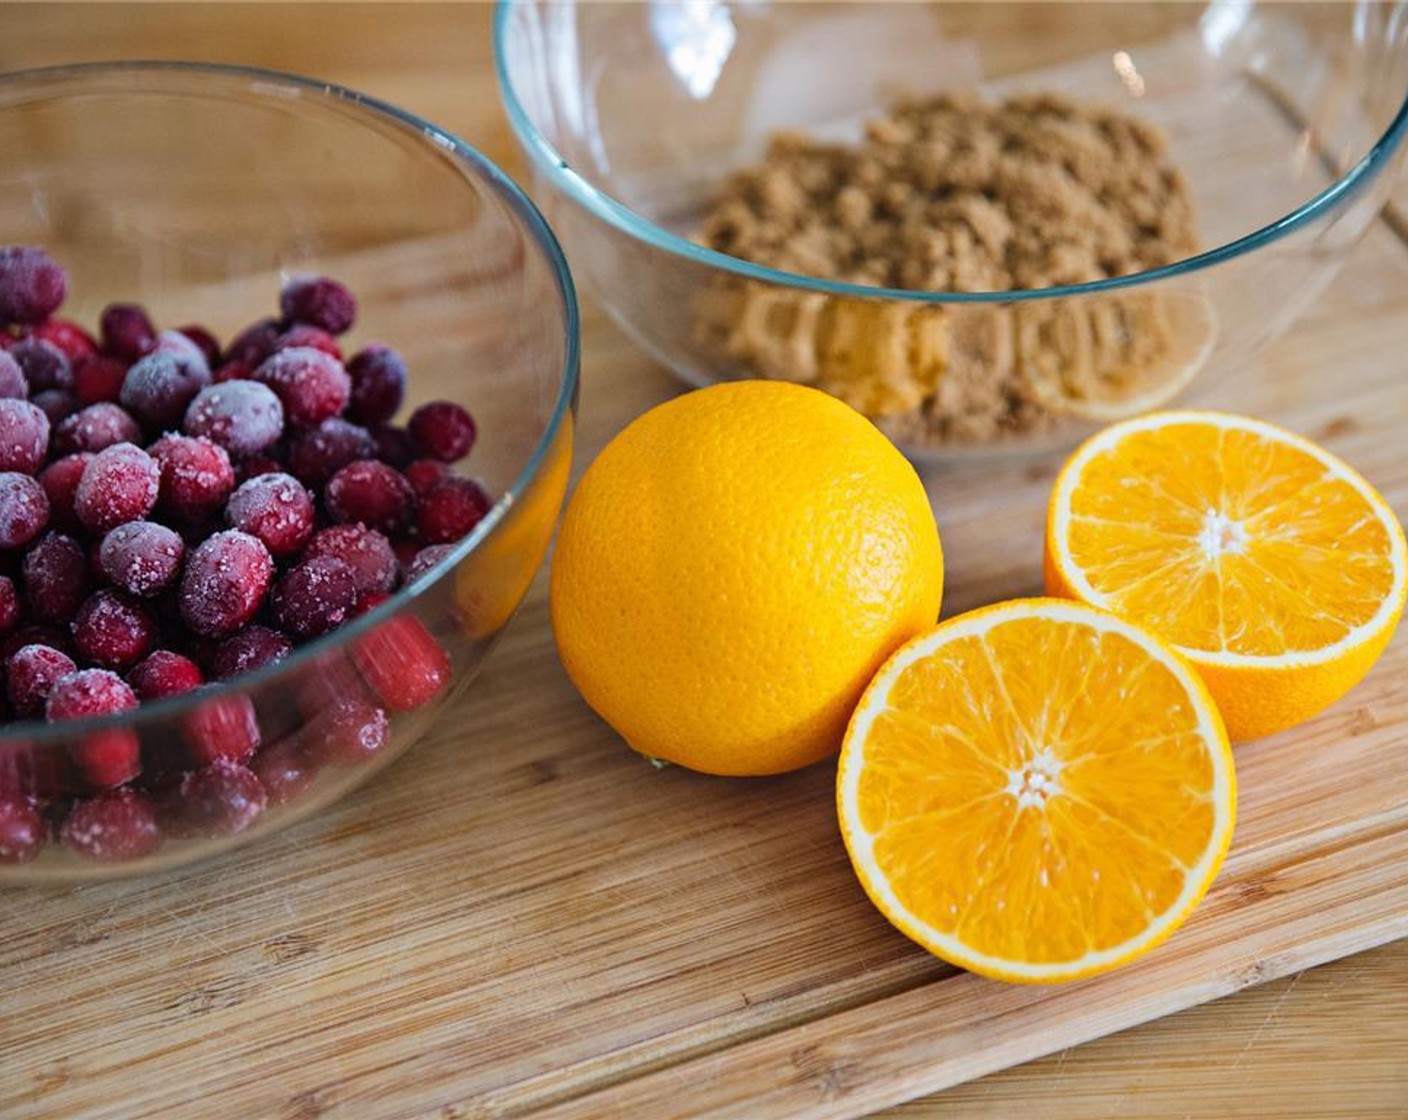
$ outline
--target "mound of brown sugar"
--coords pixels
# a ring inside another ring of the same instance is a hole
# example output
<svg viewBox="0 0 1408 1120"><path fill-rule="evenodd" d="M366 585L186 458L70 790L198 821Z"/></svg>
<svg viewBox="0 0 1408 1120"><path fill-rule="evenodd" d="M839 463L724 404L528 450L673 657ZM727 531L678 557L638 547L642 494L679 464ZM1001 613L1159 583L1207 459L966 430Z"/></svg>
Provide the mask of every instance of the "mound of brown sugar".
<svg viewBox="0 0 1408 1120"><path fill-rule="evenodd" d="M1050 94L1022 95L994 104L975 97L944 94L902 102L868 126L859 145L824 143L793 132L774 136L763 164L732 175L705 219L700 240L716 250L785 271L866 285L915 290L971 292L1045 288L1120 276L1168 264L1196 252L1197 242L1188 185L1168 160L1165 140L1155 127L1118 111ZM1140 371L1155 366L1169 317L1150 312L1147 295L1094 313L1121 325L1101 346L1070 344L1073 301L969 308L960 314L936 305L870 301L799 292L723 276L696 308L699 336L747 373L813 383L836 394L916 442L976 441L1047 425L1064 394L1078 392L1109 399L1140 394ZM1061 330L1035 329L1031 323L1060 319ZM1086 368L1074 369L1066 351L1077 352Z"/></svg>

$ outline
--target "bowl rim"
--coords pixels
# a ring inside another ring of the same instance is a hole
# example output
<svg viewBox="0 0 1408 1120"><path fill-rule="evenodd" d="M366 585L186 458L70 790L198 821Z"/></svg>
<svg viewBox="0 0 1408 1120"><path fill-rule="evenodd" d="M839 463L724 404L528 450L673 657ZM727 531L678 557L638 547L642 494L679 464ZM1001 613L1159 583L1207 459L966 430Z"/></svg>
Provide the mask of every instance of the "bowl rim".
<svg viewBox="0 0 1408 1120"><path fill-rule="evenodd" d="M1118 291L1194 274L1277 241L1312 222L1340 199L1357 193L1390 164L1408 131L1408 92L1384 131L1352 166L1325 188L1287 214L1236 239L1161 267L1100 280L1038 289L972 292L931 292L832 281L760 265L699 245L650 221L579 175L540 131L523 106L509 74L506 45L510 19L516 9L526 6L534 0L496 0L493 28L494 66L508 119L515 135L533 162L558 188L596 217L640 241L684 259L753 280L837 296L893 300L922 304L1002 304Z"/></svg>
<svg viewBox="0 0 1408 1120"><path fill-rule="evenodd" d="M338 84L266 68L216 63L162 60L123 60L38 67L0 74L0 110L22 102L24 87L71 79L120 79L123 75L175 77L267 84L267 89L243 88L242 94L255 97L308 96L323 108L352 107L354 120L361 116L422 141L427 152L445 155L459 172L496 195L538 249L550 269L562 306L562 323L566 336L558 387L548 420L527 461L473 530L417 580L394 591L385 602L334 630L295 649L287 658L224 681L210 681L189 692L140 705L122 713L54 723L30 720L0 724L0 746L66 743L80 735L112 728L140 730L144 724L174 719L224 698L245 696L315 664L384 623L447 576L488 538L533 484L574 407L580 382L580 314L575 286L562 247L534 201L496 163L454 133L396 105ZM137 87L122 92L159 93L160 89Z"/></svg>

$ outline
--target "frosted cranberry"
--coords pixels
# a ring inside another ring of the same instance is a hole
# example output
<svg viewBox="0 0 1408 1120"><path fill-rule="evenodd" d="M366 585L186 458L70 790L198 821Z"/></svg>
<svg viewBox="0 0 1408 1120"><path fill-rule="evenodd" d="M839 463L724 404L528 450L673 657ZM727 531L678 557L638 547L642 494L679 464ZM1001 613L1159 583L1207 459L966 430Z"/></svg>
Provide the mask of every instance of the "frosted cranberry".
<svg viewBox="0 0 1408 1120"><path fill-rule="evenodd" d="M474 445L476 434L476 427L471 416L463 407L449 401L437 401L426 404L415 410L408 423L408 430L423 456L446 462L453 462L465 457Z"/></svg>
<svg viewBox="0 0 1408 1120"><path fill-rule="evenodd" d="M452 472L449 465L438 460L428 459L418 459L408 465L403 472L415 493L419 496L426 494L439 482L451 476Z"/></svg>
<svg viewBox="0 0 1408 1120"><path fill-rule="evenodd" d="M348 411L349 418L366 425L382 424L390 420L399 409L404 398L407 376L406 364L397 352L380 343L371 343L352 357L346 368L352 385Z"/></svg>
<svg viewBox="0 0 1408 1120"><path fill-rule="evenodd" d="M5 662L26 645L35 644L44 645L68 654L72 654L72 640L66 626L62 627L48 623L26 623L10 633L0 637L0 662Z"/></svg>
<svg viewBox="0 0 1408 1120"><path fill-rule="evenodd" d="M34 393L30 402L42 411L52 427L56 426L80 407L80 403L74 392L58 389L48 389Z"/></svg>
<svg viewBox="0 0 1408 1120"><path fill-rule="evenodd" d="M6 662L6 694L15 715L25 720L43 716L49 695L58 681L76 672L78 667L68 655L52 647L40 644L28 644L13 653Z"/></svg>
<svg viewBox="0 0 1408 1120"><path fill-rule="evenodd" d="M34 616L43 622L68 623L88 595L90 584L89 562L83 548L71 537L53 531L44 535L25 555L21 571L25 598Z"/></svg>
<svg viewBox="0 0 1408 1120"><path fill-rule="evenodd" d="M352 569L342 561L331 557L324 556L308 560L290 569L276 585L270 599L273 615L279 627L298 638L313 638L336 628L345 621L356 599L356 581Z"/></svg>
<svg viewBox="0 0 1408 1120"><path fill-rule="evenodd" d="M0 549L20 548L32 541L44 530L49 518L49 508L47 496L38 481L28 475L12 472L0 472Z"/></svg>
<svg viewBox="0 0 1408 1120"><path fill-rule="evenodd" d="M371 528L393 535L409 525L415 514L416 497L407 480L396 469L374 460L360 460L338 470L327 483L323 496L330 516L336 522L361 522Z"/></svg>
<svg viewBox="0 0 1408 1120"><path fill-rule="evenodd" d="M231 496L226 508L226 515L231 526L260 539L276 559L292 555L300 549L312 534L314 523L314 506L312 497L297 479L282 473L264 473L243 483Z"/></svg>
<svg viewBox="0 0 1408 1120"><path fill-rule="evenodd" d="M22 611L20 598L12 580L8 577L0 576L0 634L9 633L19 624Z"/></svg>
<svg viewBox="0 0 1408 1120"><path fill-rule="evenodd" d="M283 740L259 752L250 765L266 791L269 804L284 805L297 798L312 782L316 774L316 768L300 749L300 744L295 740Z"/></svg>
<svg viewBox="0 0 1408 1120"><path fill-rule="evenodd" d="M48 499L50 507L50 523L52 527L66 533L78 532L80 525L73 507L76 489L88 462L94 457L88 453L77 453L57 460L45 468L37 478Z"/></svg>
<svg viewBox="0 0 1408 1120"><path fill-rule="evenodd" d="M312 489L321 489L332 475L353 461L375 458L377 452L376 443L366 429L338 418L330 418L317 426L301 432L293 439L289 449L289 468L294 475Z"/></svg>
<svg viewBox="0 0 1408 1120"><path fill-rule="evenodd" d="M49 317L62 304L67 288L67 276L61 265L39 248L19 246L0 248L0 325L38 323Z"/></svg>
<svg viewBox="0 0 1408 1120"><path fill-rule="evenodd" d="M210 383L210 373L198 348L183 336L178 334L192 353L186 354L157 350L138 361L129 369L118 400L149 430L158 431L179 425L186 413L186 409L199 391Z"/></svg>
<svg viewBox="0 0 1408 1120"><path fill-rule="evenodd" d="M139 602L120 592L101 589L87 599L76 614L72 626L74 644L80 656L97 665L107 668L124 669L133 665L148 653L156 636L155 621L150 612Z"/></svg>
<svg viewBox="0 0 1408 1120"><path fill-rule="evenodd" d="M326 556L340 560L352 569L356 594L359 598L371 594L390 592L395 587L399 573L399 564L391 544L384 535L360 523L333 526L319 531L309 543L304 555L305 560Z"/></svg>
<svg viewBox="0 0 1408 1120"><path fill-rule="evenodd" d="M226 680L283 660L293 652L293 645L284 634L260 625L249 625L216 646L208 661L212 679Z"/></svg>
<svg viewBox="0 0 1408 1120"><path fill-rule="evenodd" d="M19 341L9 349L10 356L19 365L29 389L31 396L45 390L71 390L73 386L73 376L72 365L63 351L51 343L38 338L30 338Z"/></svg>
<svg viewBox="0 0 1408 1120"><path fill-rule="evenodd" d="M154 804L149 796L133 790L119 790L75 802L61 828L61 841L80 855L98 862L111 863L136 859L152 854L160 848L163 838Z"/></svg>
<svg viewBox="0 0 1408 1120"><path fill-rule="evenodd" d="M152 652L129 672L127 681L141 701L154 701L187 692L199 687L204 683L204 678L196 664L182 655L164 649Z"/></svg>
<svg viewBox="0 0 1408 1120"><path fill-rule="evenodd" d="M152 353L168 355L189 366L202 371L208 380L210 372L210 364L202 347L180 330L164 330L158 334Z"/></svg>
<svg viewBox="0 0 1408 1120"><path fill-rule="evenodd" d="M312 325L334 335L342 334L354 324L356 312L356 302L350 291L338 281L328 277L298 277L287 282L280 293L280 309L285 319L291 322Z"/></svg>
<svg viewBox="0 0 1408 1120"><path fill-rule="evenodd" d="M80 403L87 404L118 401L129 367L124 361L103 355L96 355L78 363L74 370L73 392Z"/></svg>
<svg viewBox="0 0 1408 1120"><path fill-rule="evenodd" d="M217 384L234 380L246 380L251 378L255 367L247 362L239 360L229 360L218 366L213 372L212 381Z"/></svg>
<svg viewBox="0 0 1408 1120"><path fill-rule="evenodd" d="M73 366L98 355L98 343L80 325L68 319L52 318L33 327L31 336L51 343L63 352Z"/></svg>
<svg viewBox="0 0 1408 1120"><path fill-rule="evenodd" d="M149 452L160 468L159 509L169 516L183 521L194 522L210 516L223 507L235 485L234 471L226 450L206 438L169 434L150 445Z"/></svg>
<svg viewBox="0 0 1408 1120"><path fill-rule="evenodd" d="M34 474L44 461L49 442L50 426L48 418L38 407L26 400L12 399L0 399L0 470Z"/></svg>
<svg viewBox="0 0 1408 1120"><path fill-rule="evenodd" d="M27 382L17 361L5 349L0 349L0 398L13 399L27 399L29 390Z"/></svg>
<svg viewBox="0 0 1408 1120"><path fill-rule="evenodd" d="M223 759L185 776L165 807L162 820L168 834L178 838L221 837L237 834L254 822L265 809L268 799L264 786L251 770L237 762Z"/></svg>
<svg viewBox="0 0 1408 1120"><path fill-rule="evenodd" d="M353 653L358 669L385 707L394 712L408 711L427 703L444 688L450 679L450 665L446 652L419 620L412 616L403 615L384 622L355 641Z"/></svg>
<svg viewBox="0 0 1408 1120"><path fill-rule="evenodd" d="M104 533L122 523L142 519L154 508L158 496L162 471L157 461L132 443L119 443L101 450L87 464L74 494L74 510L80 522L92 532Z"/></svg>
<svg viewBox="0 0 1408 1120"><path fill-rule="evenodd" d="M408 583L420 578L454 550L454 546L450 544L437 544L420 549L412 559L407 568L406 577Z"/></svg>
<svg viewBox="0 0 1408 1120"><path fill-rule="evenodd" d="M96 453L118 443L134 443L141 438L141 430L136 420L123 408L109 401L90 405L67 417L55 428L53 439L54 451L60 455L87 452Z"/></svg>
<svg viewBox="0 0 1408 1120"><path fill-rule="evenodd" d="M305 324L294 324L275 339L273 352L299 347L308 347L322 351L341 362L343 355L337 340L329 333L317 327Z"/></svg>
<svg viewBox="0 0 1408 1120"><path fill-rule="evenodd" d="M251 380L234 380L202 388L190 403L185 416L184 429L187 434L206 437L236 456L246 456L261 452L277 441L284 429L284 410L278 396L267 386Z"/></svg>
<svg viewBox="0 0 1408 1120"><path fill-rule="evenodd" d="M402 469L418 457L416 446L409 433L403 428L387 425L381 425L372 429L372 435L377 444L377 457L397 469Z"/></svg>
<svg viewBox="0 0 1408 1120"><path fill-rule="evenodd" d="M45 845L47 838L47 829L42 816L35 805L27 798L11 795L0 795L0 864L18 864L28 862L36 857Z"/></svg>
<svg viewBox="0 0 1408 1120"><path fill-rule="evenodd" d="M99 551L99 565L102 575L112 584L133 595L143 598L152 597L173 584L178 576L186 548L180 535L167 526L149 521L134 521L116 527L103 538Z"/></svg>
<svg viewBox="0 0 1408 1120"><path fill-rule="evenodd" d="M205 765L220 759L243 761L251 756L260 744L260 732L253 705L246 695L214 697L190 713L184 722L185 737L190 755L196 765Z"/></svg>
<svg viewBox="0 0 1408 1120"><path fill-rule="evenodd" d="M103 669L85 669L63 676L52 687L46 705L46 718L51 722L84 719L114 714L136 708L139 702L130 687L116 674ZM90 734L69 749L74 766L84 781L95 787L108 788L128 782L140 772L140 750L135 733L123 728L115 728Z"/></svg>
<svg viewBox="0 0 1408 1120"><path fill-rule="evenodd" d="M270 317L255 322L241 332L231 341L224 355L226 362L237 362L245 364L251 369L263 362L273 350L274 343L281 332L280 322Z"/></svg>
<svg viewBox="0 0 1408 1120"><path fill-rule="evenodd" d="M212 332L199 325L193 324L178 328L179 332L196 345L203 355L209 368L213 370L220 363L221 353L219 342Z"/></svg>
<svg viewBox="0 0 1408 1120"><path fill-rule="evenodd" d="M104 309L100 318L100 331L104 350L111 355L133 363L151 351L156 343L156 329L142 307L134 304L114 303Z"/></svg>
<svg viewBox="0 0 1408 1120"><path fill-rule="evenodd" d="M306 743L310 755L319 762L349 765L367 760L383 749L389 739L389 721L385 710L361 699L338 699L314 719L307 730Z"/></svg>
<svg viewBox="0 0 1408 1120"><path fill-rule="evenodd" d="M191 630L202 637L217 638L228 636L247 624L262 604L274 573L274 565L267 549L257 538L236 530L228 530L209 537L189 555L180 586L179 601L181 616Z"/></svg>
<svg viewBox="0 0 1408 1120"><path fill-rule="evenodd" d="M340 362L322 351L305 346L275 352L254 371L254 381L267 386L278 395L289 424L296 427L309 427L341 413L346 406L350 392L350 381Z"/></svg>
<svg viewBox="0 0 1408 1120"><path fill-rule="evenodd" d="M416 516L416 525L422 539L429 544L452 543L461 539L471 531L492 508L493 500L476 480L451 477L440 482L420 498Z"/></svg>

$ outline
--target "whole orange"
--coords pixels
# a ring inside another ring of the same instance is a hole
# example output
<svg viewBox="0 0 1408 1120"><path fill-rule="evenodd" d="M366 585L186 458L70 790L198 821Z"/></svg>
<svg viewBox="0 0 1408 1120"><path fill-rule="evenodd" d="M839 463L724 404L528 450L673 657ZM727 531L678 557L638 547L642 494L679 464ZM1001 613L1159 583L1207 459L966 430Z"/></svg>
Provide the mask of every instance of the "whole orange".
<svg viewBox="0 0 1408 1120"><path fill-rule="evenodd" d="M800 768L838 751L849 716L874 672L899 645L934 624L940 607L943 567L939 536L925 490L912 466L867 419L825 393L784 382L744 380L689 393L644 413L614 438L585 473L566 510L551 572L550 603L554 634L567 672L588 703L640 754L720 775L767 775Z"/></svg>

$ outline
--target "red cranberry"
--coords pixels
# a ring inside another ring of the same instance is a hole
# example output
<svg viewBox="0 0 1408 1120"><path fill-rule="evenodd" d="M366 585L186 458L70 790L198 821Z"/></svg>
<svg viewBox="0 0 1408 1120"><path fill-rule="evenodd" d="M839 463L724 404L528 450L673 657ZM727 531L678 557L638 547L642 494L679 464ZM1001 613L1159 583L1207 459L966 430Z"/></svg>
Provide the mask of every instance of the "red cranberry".
<svg viewBox="0 0 1408 1120"><path fill-rule="evenodd" d="M385 710L361 699L339 699L316 717L308 727L306 741L309 754L319 762L350 765L367 760L384 748L389 738L389 721Z"/></svg>
<svg viewBox="0 0 1408 1120"><path fill-rule="evenodd" d="M117 404L102 402L83 408L64 419L55 429L53 439L54 452L61 455L85 452L96 453L118 443L136 443L141 437L140 427L130 414Z"/></svg>
<svg viewBox="0 0 1408 1120"><path fill-rule="evenodd" d="M73 366L98 355L98 343L78 324L69 319L52 318L32 328L31 336L51 343L63 352Z"/></svg>
<svg viewBox="0 0 1408 1120"><path fill-rule="evenodd" d="M312 534L314 523L314 506L312 497L297 479L282 473L264 473L243 483L231 496L226 508L226 515L232 527L259 538L277 560L297 553Z"/></svg>
<svg viewBox="0 0 1408 1120"><path fill-rule="evenodd" d="M283 740L259 752L251 763L251 768L265 788L270 805L284 805L297 798L311 783L316 775L316 769L301 751L298 740Z"/></svg>
<svg viewBox="0 0 1408 1120"><path fill-rule="evenodd" d="M248 456L261 452L277 441L283 431L284 413L279 397L267 386L251 380L234 380L206 387L199 392L191 402L185 415L184 430L189 435L206 437L236 456Z"/></svg>
<svg viewBox="0 0 1408 1120"><path fill-rule="evenodd" d="M21 570L25 598L34 616L41 621L55 623L69 623L89 593L90 573L88 559L81 545L71 537L51 531L44 535L25 555Z"/></svg>
<svg viewBox="0 0 1408 1120"><path fill-rule="evenodd" d="M97 533L104 533L122 523L144 518L155 507L161 479L161 468L151 456L132 443L120 443L101 450L86 466L74 495L74 511L85 528Z"/></svg>
<svg viewBox="0 0 1408 1120"><path fill-rule="evenodd" d="M298 277L287 282L280 294L280 311L289 322L313 325L335 336L347 331L355 322L356 306L354 297L344 285L330 277Z"/></svg>
<svg viewBox="0 0 1408 1120"><path fill-rule="evenodd" d="M0 470L34 475L43 463L49 445L50 423L45 413L27 400L11 399L0 399Z"/></svg>
<svg viewBox="0 0 1408 1120"><path fill-rule="evenodd" d="M218 341L211 331L201 326L192 324L178 328L179 332L195 344L202 353L206 361L208 368L213 369L219 364L221 355L220 347Z"/></svg>
<svg viewBox="0 0 1408 1120"><path fill-rule="evenodd" d="M242 761L250 757L259 746L260 732L253 705L247 695L217 696L205 702L187 716L184 725L186 738L191 757L197 765L205 765L220 759Z"/></svg>
<svg viewBox="0 0 1408 1120"><path fill-rule="evenodd" d="M75 802L61 828L61 840L80 855L98 862L119 862L136 859L153 854L161 845L163 839L154 805L147 795L131 790L118 790Z"/></svg>
<svg viewBox="0 0 1408 1120"><path fill-rule="evenodd" d="M235 477L229 456L223 448L205 438L172 434L168 434L151 445L149 452L159 465L161 473L158 508L169 516L187 522L195 522L210 516L223 507L234 487Z"/></svg>
<svg viewBox="0 0 1408 1120"><path fill-rule="evenodd" d="M209 668L213 679L224 680L250 672L282 660L293 652L293 645L284 634L260 625L249 625L215 647L209 659Z"/></svg>
<svg viewBox="0 0 1408 1120"><path fill-rule="evenodd" d="M9 633L17 626L20 620L22 609L18 593L10 577L0 576L0 634Z"/></svg>
<svg viewBox="0 0 1408 1120"><path fill-rule="evenodd" d="M89 453L77 453L54 461L39 474L38 479L50 504L50 524L56 529L66 533L77 532L81 526L74 509L74 500L77 487L87 464L94 456Z"/></svg>
<svg viewBox="0 0 1408 1120"><path fill-rule="evenodd" d="M99 566L104 577L124 591L142 598L150 598L175 583L184 557L185 547L180 535L167 526L149 521L134 521L116 527L102 539L99 554Z"/></svg>
<svg viewBox="0 0 1408 1120"><path fill-rule="evenodd" d="M76 672L76 663L63 652L45 645L31 644L22 647L10 656L6 663L6 693L15 715L25 720L43 716L49 695L58 681Z"/></svg>
<svg viewBox="0 0 1408 1120"><path fill-rule="evenodd" d="M371 343L355 354L346 367L352 384L348 412L348 417L361 424L374 425L386 423L395 415L403 402L407 378L407 371L404 361L396 351L380 343Z"/></svg>
<svg viewBox="0 0 1408 1120"><path fill-rule="evenodd" d="M437 460L429 459L418 459L408 465L403 472L418 497L427 493L438 483L451 476L452 472L450 465Z"/></svg>
<svg viewBox="0 0 1408 1120"><path fill-rule="evenodd" d="M304 555L305 560L326 556L340 560L352 570L356 594L360 598L368 595L389 592L395 587L399 573L399 565L392 546L384 535L361 524L344 524L320 530L309 543Z"/></svg>
<svg viewBox="0 0 1408 1120"><path fill-rule="evenodd" d="M415 410L408 424L410 434L423 456L447 462L453 462L463 458L470 452L476 437L476 427L470 414L458 404L446 401L437 401L426 404Z"/></svg>
<svg viewBox="0 0 1408 1120"><path fill-rule="evenodd" d="M322 351L305 346L275 352L258 367L253 375L255 382L266 385L278 395L289 424L295 427L309 427L341 413L346 406L350 392L350 381L340 362Z"/></svg>
<svg viewBox="0 0 1408 1120"><path fill-rule="evenodd" d="M345 621L357 597L355 576L351 568L340 560L324 556L305 561L290 569L275 587L270 601L274 617L281 628L298 638L313 638L338 627Z"/></svg>
<svg viewBox="0 0 1408 1120"><path fill-rule="evenodd" d="M446 652L418 619L410 615L401 615L382 623L356 641L353 653L358 669L386 708L394 712L403 712L419 707L435 697L449 683L450 665Z"/></svg>
<svg viewBox="0 0 1408 1120"><path fill-rule="evenodd" d="M152 652L128 673L128 683L141 701L153 701L184 693L199 687L204 683L204 678L196 664L182 655L163 649Z"/></svg>
<svg viewBox="0 0 1408 1120"><path fill-rule="evenodd" d="M28 862L37 856L46 843L47 831L43 818L34 804L26 798L12 795L0 795L0 864L18 864Z"/></svg>
<svg viewBox="0 0 1408 1120"><path fill-rule="evenodd" d="M299 347L308 347L322 351L341 362L343 357L341 349L335 338L327 332L317 327L305 324L295 324L279 335L275 341L273 352Z"/></svg>
<svg viewBox="0 0 1408 1120"><path fill-rule="evenodd" d="M416 446L409 433L403 428L387 425L381 425L372 429L372 435L377 444L377 457L399 470L404 468L417 458Z"/></svg>
<svg viewBox="0 0 1408 1120"><path fill-rule="evenodd" d="M138 706L137 698L128 685L116 674L103 669L85 669L63 676L52 687L46 705L46 718L51 722L91 718L131 710ZM128 729L116 728L88 735L70 749L74 764L82 778L91 786L109 788L131 780L140 772L140 752L136 736Z"/></svg>
<svg viewBox="0 0 1408 1120"><path fill-rule="evenodd" d="M393 535L409 525L415 514L416 497L408 482L397 470L376 460L359 460L338 470L327 483L323 496L330 516L337 522L361 522L371 528Z"/></svg>
<svg viewBox="0 0 1408 1120"><path fill-rule="evenodd" d="M28 324L42 322L56 311L66 296L67 280L65 270L42 250L34 247L11 246L0 249L0 327L11 323Z"/></svg>
<svg viewBox="0 0 1408 1120"><path fill-rule="evenodd" d="M156 633L155 621L148 610L131 597L112 590L101 590L92 595L80 608L72 624L74 643L80 656L104 668L125 669L143 658L152 646Z"/></svg>
<svg viewBox="0 0 1408 1120"><path fill-rule="evenodd" d="M301 432L293 438L289 451L289 469L298 479L311 488L321 489L332 475L353 461L375 458L377 452L376 443L366 429L338 418L331 418L314 427Z"/></svg>
<svg viewBox="0 0 1408 1120"><path fill-rule="evenodd" d="M408 583L416 580L429 571L454 550L454 546L450 544L437 544L420 549L413 558L407 568L406 577Z"/></svg>
<svg viewBox="0 0 1408 1120"><path fill-rule="evenodd" d="M210 383L210 374L199 348L182 335L175 334L190 349L188 354L159 349L136 362L128 371L118 400L150 431L160 431L180 424L190 403L199 391Z"/></svg>
<svg viewBox="0 0 1408 1120"><path fill-rule="evenodd" d="M62 627L53 624L32 622L23 624L15 630L0 638L0 662L6 662L17 652L26 645L35 644L45 645L71 655L73 651L71 637L66 626Z"/></svg>
<svg viewBox="0 0 1408 1120"><path fill-rule="evenodd" d="M226 362L237 362L245 364L251 369L259 365L272 353L274 344L281 331L278 320L266 318L253 323L232 340L224 355Z"/></svg>
<svg viewBox="0 0 1408 1120"><path fill-rule="evenodd" d="M231 836L244 830L257 819L266 807L268 798L262 783L251 770L237 762L222 759L184 777L162 818L169 835L182 838Z"/></svg>
<svg viewBox="0 0 1408 1120"><path fill-rule="evenodd" d="M111 355L131 363L143 357L153 349L156 343L156 330L143 308L136 304L114 303L104 309L100 318L100 330L104 350Z"/></svg>
<svg viewBox="0 0 1408 1120"><path fill-rule="evenodd" d="M74 394L66 390L50 389L34 393L30 402L42 411L50 423L51 427L55 427L80 407L80 403Z"/></svg>
<svg viewBox="0 0 1408 1120"><path fill-rule="evenodd" d="M200 371L205 379L205 383L209 383L210 366L203 348L181 331L173 330L163 330L158 335L152 353L165 354L177 359L184 366L188 366Z"/></svg>
<svg viewBox="0 0 1408 1120"><path fill-rule="evenodd" d="M52 343L36 338L22 340L11 347L9 353L20 367L32 396L44 390L71 390L73 386L73 376L72 365L64 352Z"/></svg>
<svg viewBox="0 0 1408 1120"><path fill-rule="evenodd" d="M492 508L493 500L476 480L451 477L440 482L420 498L416 516L417 528L423 540L429 544L452 543L461 539L471 531Z"/></svg>
<svg viewBox="0 0 1408 1120"><path fill-rule="evenodd" d="M217 384L235 380L246 380L251 378L255 367L247 362L239 360L231 360L225 362L217 367L212 374L212 382Z"/></svg>
<svg viewBox="0 0 1408 1120"><path fill-rule="evenodd" d="M18 363L6 350L0 349L0 398L24 400L28 397L28 384Z"/></svg>
<svg viewBox="0 0 1408 1120"><path fill-rule="evenodd" d="M81 361L75 368L73 392L80 403L86 404L117 402L129 367L124 361L103 355L97 355Z"/></svg>
<svg viewBox="0 0 1408 1120"><path fill-rule="evenodd" d="M12 472L0 472L0 549L14 549L23 547L38 536L47 525L49 514L48 498L38 481L28 475Z"/></svg>
<svg viewBox="0 0 1408 1120"><path fill-rule="evenodd" d="M356 666L349 651L344 648L335 648L325 652L311 663L306 661L291 682L298 708L311 723L324 711L340 700L352 698L373 699L366 683Z"/></svg>
<svg viewBox="0 0 1408 1120"><path fill-rule="evenodd" d="M262 604L274 573L274 565L267 549L259 539L237 530L215 533L198 546L189 556L180 586L179 599L181 616L191 630L202 637L217 638L228 636L247 624Z"/></svg>

